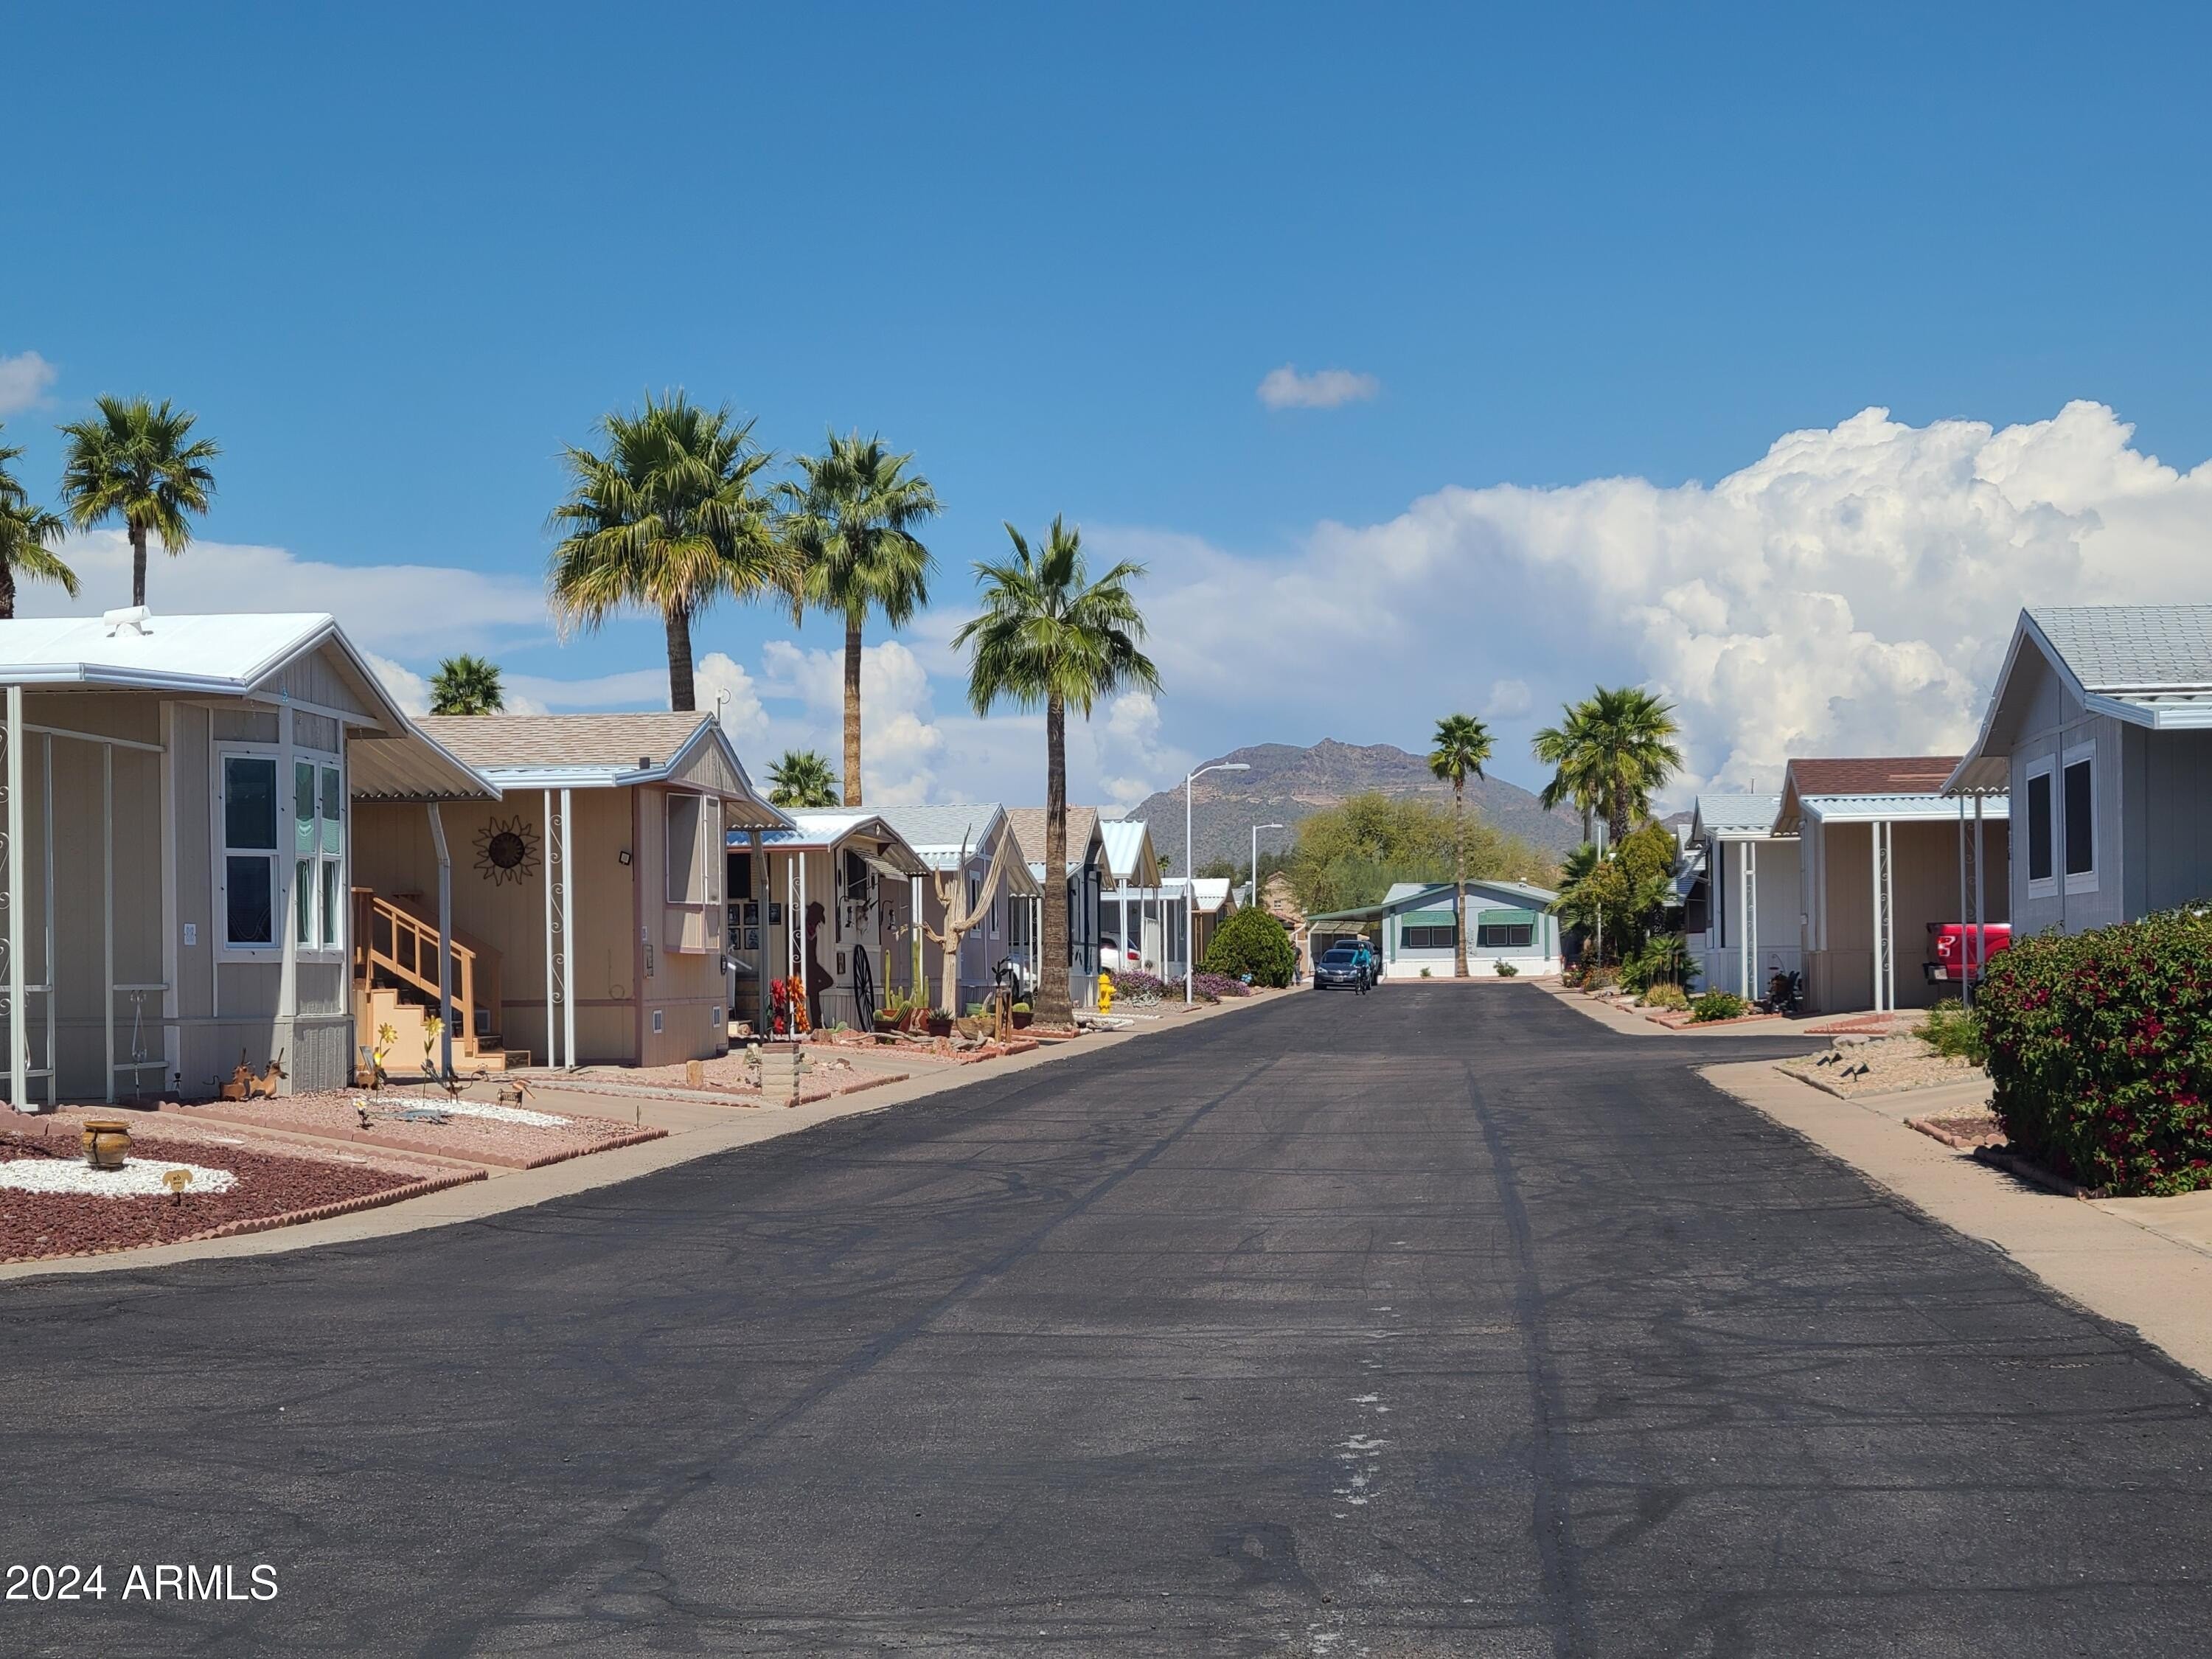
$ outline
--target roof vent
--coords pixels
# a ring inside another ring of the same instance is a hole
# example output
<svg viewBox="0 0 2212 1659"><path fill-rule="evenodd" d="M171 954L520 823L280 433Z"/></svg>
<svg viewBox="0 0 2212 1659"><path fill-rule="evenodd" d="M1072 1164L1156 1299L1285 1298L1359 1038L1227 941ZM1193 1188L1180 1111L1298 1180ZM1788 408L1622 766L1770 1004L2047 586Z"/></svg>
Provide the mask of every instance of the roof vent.
<svg viewBox="0 0 2212 1659"><path fill-rule="evenodd" d="M152 614L149 607L142 605L105 611L101 619L109 638L126 631L143 637L150 631L148 626Z"/></svg>

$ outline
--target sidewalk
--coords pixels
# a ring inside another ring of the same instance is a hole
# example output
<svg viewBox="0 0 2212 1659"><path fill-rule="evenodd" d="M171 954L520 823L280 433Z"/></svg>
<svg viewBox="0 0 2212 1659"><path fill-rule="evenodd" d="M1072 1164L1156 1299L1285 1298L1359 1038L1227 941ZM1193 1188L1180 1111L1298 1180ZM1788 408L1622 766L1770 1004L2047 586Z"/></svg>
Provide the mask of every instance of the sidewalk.
<svg viewBox="0 0 2212 1659"><path fill-rule="evenodd" d="M222 1239L0 1266L0 1282L45 1275L131 1270L200 1259L260 1255L377 1237L473 1220L622 1182L685 1162L801 1131L832 1121L877 1111L1139 1039L1146 1034L1267 1004L1296 992L1275 992L1201 1007L1186 1015L1178 1003L1128 1030L1097 1034L980 1065L944 1066L929 1073L796 1107L726 1104L696 1097L562 1090L556 1083L532 1088L532 1109L607 1117L633 1116L640 1125L666 1129L666 1138L525 1170L471 1164L489 1176L422 1197L337 1218ZM256 1136L326 1150L339 1144L258 1128Z"/></svg>
<svg viewBox="0 0 2212 1659"><path fill-rule="evenodd" d="M2212 1376L2212 1191L2171 1198L2081 1200L2058 1195L2005 1174L1906 1127L1906 1120L1975 1111L1988 1101L1987 1079L1844 1100L1780 1073L1769 1060L1708 1066L1700 1073L1721 1089L1841 1159L1936 1221L1996 1247L2062 1294L2098 1315L2135 1328L2148 1341L2199 1373Z"/></svg>

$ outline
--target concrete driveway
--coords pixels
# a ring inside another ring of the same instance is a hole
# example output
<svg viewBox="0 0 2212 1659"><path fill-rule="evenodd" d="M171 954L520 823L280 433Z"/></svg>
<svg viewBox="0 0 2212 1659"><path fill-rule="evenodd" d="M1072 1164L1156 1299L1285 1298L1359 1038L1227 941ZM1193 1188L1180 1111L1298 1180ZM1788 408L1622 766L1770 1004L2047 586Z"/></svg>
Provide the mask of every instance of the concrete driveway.
<svg viewBox="0 0 2212 1659"><path fill-rule="evenodd" d="M15 1651L1368 1654L2172 1655L2201 1650L2212 1530L2212 1419L2198 1379L1697 1079L1689 1068L1802 1043L1616 1036L1537 989L1397 987L1373 999L1300 998L477 1223L319 1250L0 1286L9 1429L0 1453L0 1561L104 1564L108 1597L64 1607L0 1601L0 1650ZM268 1601L118 1601L131 1565L274 1566L279 1593Z"/></svg>

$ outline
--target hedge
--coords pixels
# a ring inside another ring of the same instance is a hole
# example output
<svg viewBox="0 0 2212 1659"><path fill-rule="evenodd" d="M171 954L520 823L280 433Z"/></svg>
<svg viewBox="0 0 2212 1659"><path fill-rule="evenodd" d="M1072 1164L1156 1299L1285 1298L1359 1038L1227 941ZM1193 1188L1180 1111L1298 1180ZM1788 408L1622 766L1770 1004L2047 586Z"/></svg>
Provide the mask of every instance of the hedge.
<svg viewBox="0 0 2212 1659"><path fill-rule="evenodd" d="M1993 1108L2011 1146L2051 1170L2083 1185L2124 1195L2172 1194L2212 1183L2212 915L2177 912L2070 936L2050 933L2021 939L1991 959L1975 1002L1993 1082Z"/></svg>
<svg viewBox="0 0 2212 1659"><path fill-rule="evenodd" d="M1199 966L1201 970L1235 978L1249 975L1255 985L1279 988L1289 985L1297 961L1297 952L1283 924L1266 910L1248 908L1235 911L1220 925Z"/></svg>

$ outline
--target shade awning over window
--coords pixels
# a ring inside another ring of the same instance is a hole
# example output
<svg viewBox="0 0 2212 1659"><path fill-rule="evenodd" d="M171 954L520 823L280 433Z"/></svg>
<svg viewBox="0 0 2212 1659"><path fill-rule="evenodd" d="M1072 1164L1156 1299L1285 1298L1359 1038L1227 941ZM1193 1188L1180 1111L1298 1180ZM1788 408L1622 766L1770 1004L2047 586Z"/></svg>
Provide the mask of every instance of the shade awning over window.
<svg viewBox="0 0 2212 1659"><path fill-rule="evenodd" d="M1478 926L1533 925L1538 918L1538 911L1524 908L1491 908L1479 912L1476 918Z"/></svg>
<svg viewBox="0 0 2212 1659"><path fill-rule="evenodd" d="M1454 912L1449 909L1429 909L1402 913L1400 918L1401 925L1407 927L1452 927L1456 920Z"/></svg>

